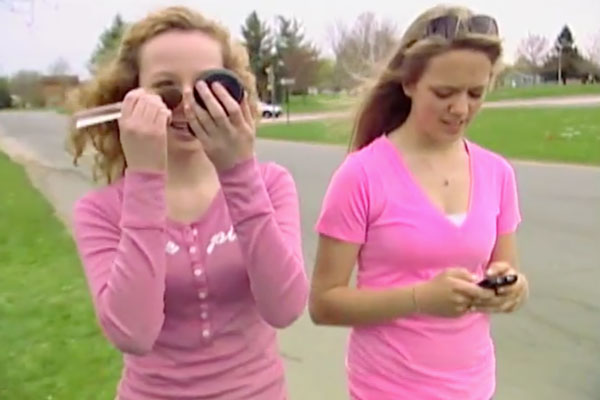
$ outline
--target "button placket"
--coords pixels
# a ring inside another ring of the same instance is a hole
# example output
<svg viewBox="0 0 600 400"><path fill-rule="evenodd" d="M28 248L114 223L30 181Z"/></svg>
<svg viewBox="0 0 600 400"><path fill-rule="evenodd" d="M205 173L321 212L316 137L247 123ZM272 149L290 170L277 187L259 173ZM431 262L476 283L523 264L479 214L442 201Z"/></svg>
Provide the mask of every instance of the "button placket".
<svg viewBox="0 0 600 400"><path fill-rule="evenodd" d="M207 341L211 338L212 334L211 325L210 327L209 317L208 304L206 303L202 303L200 309L201 309L200 316L200 317L202 321L202 328L201 335L203 339Z"/></svg>
<svg viewBox="0 0 600 400"><path fill-rule="evenodd" d="M200 333L203 340L208 341L212 338L212 331L209 319L209 311L208 302L209 294L206 277L206 272L201 261L200 247L198 241L198 230L194 226L187 230L188 246L188 251L192 264L192 270L194 278L194 283L197 293L197 297L200 304L200 312L199 317L202 323Z"/></svg>
<svg viewBox="0 0 600 400"><path fill-rule="evenodd" d="M206 327L202 330L202 337L206 340L208 340L210 338L211 334L210 328Z"/></svg>
<svg viewBox="0 0 600 400"><path fill-rule="evenodd" d="M192 263L193 273L195 277L199 282L203 282L205 278L204 277L205 274L200 261L199 246L198 248L197 237L198 233L196 228L188 228L187 232L188 244L188 250Z"/></svg>

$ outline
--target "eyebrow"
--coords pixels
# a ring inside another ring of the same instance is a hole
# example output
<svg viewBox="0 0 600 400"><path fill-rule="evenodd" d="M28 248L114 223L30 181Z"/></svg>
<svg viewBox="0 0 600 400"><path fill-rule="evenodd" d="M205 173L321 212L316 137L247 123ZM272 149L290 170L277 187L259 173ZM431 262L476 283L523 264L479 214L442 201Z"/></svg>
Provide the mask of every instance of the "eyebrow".
<svg viewBox="0 0 600 400"><path fill-rule="evenodd" d="M150 75L152 79L166 78L175 79L178 77L174 74L168 71L158 71L156 72L155 72Z"/></svg>
<svg viewBox="0 0 600 400"><path fill-rule="evenodd" d="M448 85L437 85L433 84L435 85L431 85L431 88L435 90L446 90L456 92L454 91L459 91L463 89L463 87L454 86ZM485 85L477 85L479 86L469 87L468 86L467 90L485 90Z"/></svg>

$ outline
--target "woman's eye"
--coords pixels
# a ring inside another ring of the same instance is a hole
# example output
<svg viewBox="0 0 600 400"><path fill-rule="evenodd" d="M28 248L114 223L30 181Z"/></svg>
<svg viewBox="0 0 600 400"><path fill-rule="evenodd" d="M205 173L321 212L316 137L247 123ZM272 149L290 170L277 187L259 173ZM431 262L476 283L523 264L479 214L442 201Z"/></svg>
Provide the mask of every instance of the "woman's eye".
<svg viewBox="0 0 600 400"><path fill-rule="evenodd" d="M453 93L449 91L443 91L435 90L434 93L437 97L441 99L445 99L451 97Z"/></svg>
<svg viewBox="0 0 600 400"><path fill-rule="evenodd" d="M163 81L159 81L153 84L154 87L159 88L167 86L173 86L174 84L174 82L170 80L161 80Z"/></svg>
<svg viewBox="0 0 600 400"><path fill-rule="evenodd" d="M470 91L469 94L469 96L473 98L478 99L482 97L483 93L482 91Z"/></svg>

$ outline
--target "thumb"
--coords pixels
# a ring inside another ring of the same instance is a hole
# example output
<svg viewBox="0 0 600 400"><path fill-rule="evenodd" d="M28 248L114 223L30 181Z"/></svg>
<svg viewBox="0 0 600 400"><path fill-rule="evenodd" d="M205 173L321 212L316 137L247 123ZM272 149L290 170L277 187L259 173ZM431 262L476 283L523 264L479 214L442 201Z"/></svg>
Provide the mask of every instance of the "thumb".
<svg viewBox="0 0 600 400"><path fill-rule="evenodd" d="M462 280L470 282L474 282L477 281L478 277L467 270L468 269L457 267L455 268L450 268L446 271L447 275L453 278Z"/></svg>
<svg viewBox="0 0 600 400"><path fill-rule="evenodd" d="M512 269L511 265L507 262L503 261L497 261L489 264L486 274L488 276L500 276L508 274L511 269Z"/></svg>

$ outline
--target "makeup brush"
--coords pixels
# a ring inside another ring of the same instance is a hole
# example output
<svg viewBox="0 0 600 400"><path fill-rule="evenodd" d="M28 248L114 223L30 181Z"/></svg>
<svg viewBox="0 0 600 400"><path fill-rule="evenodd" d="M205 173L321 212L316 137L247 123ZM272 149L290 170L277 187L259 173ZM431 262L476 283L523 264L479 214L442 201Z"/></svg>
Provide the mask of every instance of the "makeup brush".
<svg viewBox="0 0 600 400"><path fill-rule="evenodd" d="M73 115L76 129L80 129L98 124L115 120L121 117L121 111L122 101L84 110ZM234 99L239 103L243 102L244 88L239 78L233 72L226 69L219 68L205 71L198 79L206 82L210 89L213 82L220 82ZM170 110L174 109L182 102L182 93L176 86L168 86L158 90L159 95ZM198 105L207 110L207 108L198 91L194 87L194 97Z"/></svg>
<svg viewBox="0 0 600 400"><path fill-rule="evenodd" d="M122 101L88 109L74 114L73 117L76 129L80 129L94 125L115 120L121 117L121 113ZM177 87L166 87L158 90L158 94L162 99L166 106L171 110L175 109L182 101L182 93Z"/></svg>

